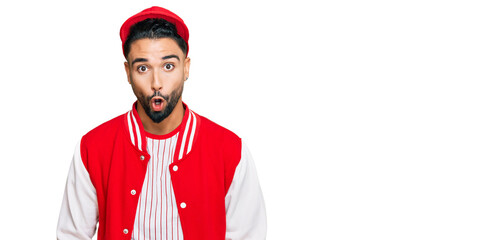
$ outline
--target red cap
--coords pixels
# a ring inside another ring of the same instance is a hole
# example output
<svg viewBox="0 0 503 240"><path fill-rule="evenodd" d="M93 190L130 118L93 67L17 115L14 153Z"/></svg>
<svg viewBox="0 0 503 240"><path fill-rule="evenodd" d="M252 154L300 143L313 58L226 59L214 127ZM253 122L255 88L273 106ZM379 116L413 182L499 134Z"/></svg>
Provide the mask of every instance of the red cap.
<svg viewBox="0 0 503 240"><path fill-rule="evenodd" d="M185 41L187 45L187 55L189 48L188 42L189 36L189 32L187 27L184 22L179 16L168 10L161 7L154 6L144 10L131 17L124 22L120 29L120 36L122 43L123 50L124 49L124 45L127 38L130 32L130 28L135 24L146 19L151 18L162 18L175 25L177 32ZM127 57L123 51L124 56Z"/></svg>

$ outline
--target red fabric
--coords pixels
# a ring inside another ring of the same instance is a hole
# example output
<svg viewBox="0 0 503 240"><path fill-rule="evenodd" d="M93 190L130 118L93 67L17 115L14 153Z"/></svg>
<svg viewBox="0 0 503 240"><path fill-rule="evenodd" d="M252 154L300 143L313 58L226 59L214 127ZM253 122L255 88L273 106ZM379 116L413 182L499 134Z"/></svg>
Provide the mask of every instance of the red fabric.
<svg viewBox="0 0 503 240"><path fill-rule="evenodd" d="M154 6L144 10L132 16L124 22L120 29L120 37L122 42L122 46L124 50L124 45L127 38L129 34L131 26L139 22L149 18L161 18L166 20L174 24L177 30L178 35L184 39L187 45L187 54L188 56L189 46L188 42L189 38L189 32L187 27L184 22L179 16L172 12L168 10L161 7Z"/></svg>
<svg viewBox="0 0 503 240"><path fill-rule="evenodd" d="M241 139L230 131L216 124L205 118L195 114L198 125L191 151L186 156L170 165L171 178L176 199L185 240L225 240L225 197L233 178L235 169L241 159ZM136 210L147 167L147 163L150 158L147 152L138 150L131 142L127 122L126 113L103 124L91 131L82 138L81 151L82 159L97 193L99 212L98 240L106 240L131 239ZM173 171L173 165L178 165L178 171ZM179 207L182 202L186 203L186 208ZM132 188L136 190L137 194L131 195ZM187 118L184 117L183 127ZM146 158L140 161L142 155ZM126 235L123 229L128 229Z"/></svg>

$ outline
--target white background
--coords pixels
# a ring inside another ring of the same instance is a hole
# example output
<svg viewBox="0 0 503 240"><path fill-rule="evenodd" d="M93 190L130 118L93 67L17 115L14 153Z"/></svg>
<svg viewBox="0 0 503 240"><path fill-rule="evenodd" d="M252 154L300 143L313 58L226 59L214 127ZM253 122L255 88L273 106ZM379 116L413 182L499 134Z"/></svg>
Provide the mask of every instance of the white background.
<svg viewBox="0 0 503 240"><path fill-rule="evenodd" d="M503 239L503 82L503 7L499 1L449 1L445 0L401 1L396 0L310 1L233 1L229 0L209 1L42 1L29 0L3 2L0 8L1 147L0 176L0 226L2 239L54 239L57 220L67 173L75 145L81 136L99 124L129 110L135 99L124 74L119 28L126 18L153 4L171 9L184 19L190 31L191 75L185 86L184 100L193 110L234 131L246 140L254 156L266 202L268 218L268 239Z"/></svg>

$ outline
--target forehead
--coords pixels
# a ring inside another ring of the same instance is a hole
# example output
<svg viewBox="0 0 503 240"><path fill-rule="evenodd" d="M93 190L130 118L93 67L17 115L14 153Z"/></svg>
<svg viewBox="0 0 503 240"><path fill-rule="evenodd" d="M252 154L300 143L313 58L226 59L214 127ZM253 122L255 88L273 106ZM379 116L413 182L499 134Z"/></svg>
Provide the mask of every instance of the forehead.
<svg viewBox="0 0 503 240"><path fill-rule="evenodd" d="M130 49L129 55L129 59L140 58L145 58L150 59L161 58L168 55L177 55L182 59L184 55L183 52L176 42L176 41L170 38L160 38L156 39L144 38L145 39L140 39L133 42Z"/></svg>

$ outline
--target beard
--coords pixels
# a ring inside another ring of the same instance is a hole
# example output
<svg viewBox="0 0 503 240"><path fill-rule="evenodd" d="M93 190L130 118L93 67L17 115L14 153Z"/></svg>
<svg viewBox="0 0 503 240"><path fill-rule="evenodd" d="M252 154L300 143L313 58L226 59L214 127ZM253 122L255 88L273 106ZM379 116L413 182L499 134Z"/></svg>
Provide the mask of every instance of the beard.
<svg viewBox="0 0 503 240"><path fill-rule="evenodd" d="M170 115L177 104L182 94L184 84L182 83L178 88L174 90L168 95L163 95L157 90L152 96L146 96L140 93L138 97L139 104L141 104L147 115L154 123L160 123ZM150 104L153 97L162 97L166 101L166 105L163 111L153 111Z"/></svg>

